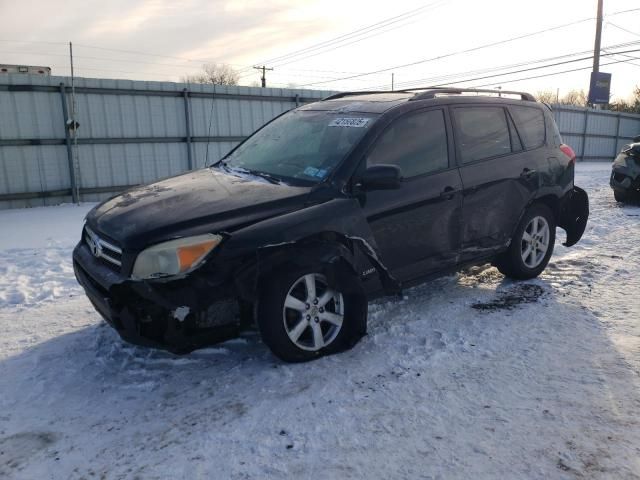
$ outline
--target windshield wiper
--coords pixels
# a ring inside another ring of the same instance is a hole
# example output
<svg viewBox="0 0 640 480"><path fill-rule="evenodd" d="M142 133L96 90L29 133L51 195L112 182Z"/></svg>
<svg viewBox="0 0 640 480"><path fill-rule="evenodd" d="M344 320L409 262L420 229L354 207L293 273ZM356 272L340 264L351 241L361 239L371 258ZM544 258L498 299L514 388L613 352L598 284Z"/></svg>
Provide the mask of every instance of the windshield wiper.
<svg viewBox="0 0 640 480"><path fill-rule="evenodd" d="M274 176L267 173L255 170L248 169L244 167L230 167L225 161L220 162L223 169L228 172L232 173L243 174L247 174L251 175L258 176L268 181L273 184L280 184L281 180Z"/></svg>
<svg viewBox="0 0 640 480"><path fill-rule="evenodd" d="M274 176L264 172L258 171L249 170L250 173L261 177L269 181L274 184L280 184L281 180Z"/></svg>

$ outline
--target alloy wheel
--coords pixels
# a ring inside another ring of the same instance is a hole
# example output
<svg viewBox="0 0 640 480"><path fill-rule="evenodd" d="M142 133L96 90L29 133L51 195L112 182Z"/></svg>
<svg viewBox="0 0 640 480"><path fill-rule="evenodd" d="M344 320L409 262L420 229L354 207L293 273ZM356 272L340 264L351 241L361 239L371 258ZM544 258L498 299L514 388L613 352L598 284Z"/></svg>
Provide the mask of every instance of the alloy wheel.
<svg viewBox="0 0 640 480"><path fill-rule="evenodd" d="M535 216L529 222L523 231L521 243L521 257L524 263L527 267L532 269L538 267L544 259L549 247L550 235L549 225L546 219L542 216Z"/></svg>
<svg viewBox="0 0 640 480"><path fill-rule="evenodd" d="M344 301L342 293L330 288L325 277L316 273L310 273L301 277L293 283L285 298L283 309L283 319L285 330L290 340L299 348L309 351L317 351L331 344L337 337L342 327L344 318Z"/></svg>

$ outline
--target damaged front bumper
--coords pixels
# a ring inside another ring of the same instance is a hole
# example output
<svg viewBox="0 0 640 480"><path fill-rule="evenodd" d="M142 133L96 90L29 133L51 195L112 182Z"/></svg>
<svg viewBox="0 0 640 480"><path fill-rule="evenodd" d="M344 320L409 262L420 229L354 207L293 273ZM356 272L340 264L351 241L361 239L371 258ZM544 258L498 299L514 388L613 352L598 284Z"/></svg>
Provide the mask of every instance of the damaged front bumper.
<svg viewBox="0 0 640 480"><path fill-rule="evenodd" d="M94 307L125 341L135 344L164 349L176 353L183 353L237 336L240 329L239 305L232 288L233 283L224 278L193 274L188 277L172 280L135 281L122 276L101 260L93 256L84 242L80 242L73 251L73 262L75 275Z"/></svg>
<svg viewBox="0 0 640 480"><path fill-rule="evenodd" d="M640 167L630 168L626 165L622 164L614 164L610 179L610 185L612 189L624 192L635 192L640 191Z"/></svg>

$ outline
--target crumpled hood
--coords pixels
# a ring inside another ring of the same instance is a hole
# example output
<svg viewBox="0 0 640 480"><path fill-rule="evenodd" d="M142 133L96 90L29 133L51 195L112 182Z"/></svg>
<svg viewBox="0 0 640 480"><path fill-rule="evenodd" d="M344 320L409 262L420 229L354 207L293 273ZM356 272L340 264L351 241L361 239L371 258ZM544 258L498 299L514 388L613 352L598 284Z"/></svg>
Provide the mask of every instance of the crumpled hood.
<svg viewBox="0 0 640 480"><path fill-rule="evenodd" d="M612 167L614 171L622 173L635 179L636 177L640 176L640 143L633 143L629 145L626 145L614 160Z"/></svg>
<svg viewBox="0 0 640 480"><path fill-rule="evenodd" d="M303 207L311 188L279 185L241 178L212 169L206 168L166 179L152 184L131 189L104 202L91 210L87 216L87 223L99 232L117 242L125 249L139 249L162 240L192 234L226 231Z"/></svg>

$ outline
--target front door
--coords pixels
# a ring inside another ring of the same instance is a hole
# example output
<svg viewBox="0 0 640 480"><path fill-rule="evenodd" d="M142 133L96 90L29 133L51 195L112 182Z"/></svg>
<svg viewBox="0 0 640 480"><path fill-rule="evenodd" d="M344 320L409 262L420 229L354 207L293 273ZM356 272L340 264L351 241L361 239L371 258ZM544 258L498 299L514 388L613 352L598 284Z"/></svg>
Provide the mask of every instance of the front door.
<svg viewBox="0 0 640 480"><path fill-rule="evenodd" d="M460 246L461 230L462 184L459 172L450 159L450 132L445 111L441 109L429 109L410 113L397 119L386 128L368 154L367 165L386 164L399 166L404 177L400 189L367 192L363 208L379 249L384 264L398 280L405 281L452 266L456 262Z"/></svg>

